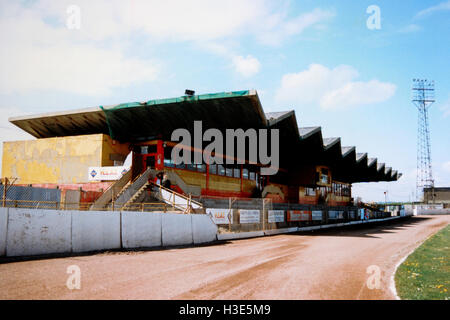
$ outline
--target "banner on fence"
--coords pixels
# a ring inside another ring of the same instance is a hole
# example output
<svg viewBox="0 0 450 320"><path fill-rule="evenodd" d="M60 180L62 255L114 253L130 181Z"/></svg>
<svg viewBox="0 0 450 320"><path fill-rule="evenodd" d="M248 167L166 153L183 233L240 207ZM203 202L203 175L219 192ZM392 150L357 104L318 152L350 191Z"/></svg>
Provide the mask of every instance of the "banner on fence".
<svg viewBox="0 0 450 320"><path fill-rule="evenodd" d="M340 219L344 219L344 211L329 211L329 219L333 220Z"/></svg>
<svg viewBox="0 0 450 320"><path fill-rule="evenodd" d="M322 211L312 211L312 220L315 221L321 221L322 219Z"/></svg>
<svg viewBox="0 0 450 320"><path fill-rule="evenodd" d="M284 222L284 211L282 210L268 210L268 221L269 223L273 223Z"/></svg>
<svg viewBox="0 0 450 320"><path fill-rule="evenodd" d="M260 210L239 210L240 216L240 222L241 224L250 223L259 223L260 221Z"/></svg>
<svg viewBox="0 0 450 320"><path fill-rule="evenodd" d="M108 181L119 180L130 168L131 167L121 166L110 166L108 167L89 167L88 176L89 181Z"/></svg>
<svg viewBox="0 0 450 320"><path fill-rule="evenodd" d="M292 222L293 221L311 221L311 211L289 210L291 211L288 211L288 221Z"/></svg>
<svg viewBox="0 0 450 320"><path fill-rule="evenodd" d="M212 219L215 224L228 224L233 221L233 210L227 209L229 208L225 209L207 208L206 210L206 214L210 215Z"/></svg>

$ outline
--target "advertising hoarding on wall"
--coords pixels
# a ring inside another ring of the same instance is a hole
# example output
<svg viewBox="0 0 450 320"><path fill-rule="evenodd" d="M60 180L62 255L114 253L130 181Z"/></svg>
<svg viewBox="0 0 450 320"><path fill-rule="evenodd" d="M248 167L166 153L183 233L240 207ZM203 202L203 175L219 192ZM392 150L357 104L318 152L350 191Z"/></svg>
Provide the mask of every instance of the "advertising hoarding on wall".
<svg viewBox="0 0 450 320"><path fill-rule="evenodd" d="M315 221L321 221L322 219L322 211L312 211L312 220Z"/></svg>
<svg viewBox="0 0 450 320"><path fill-rule="evenodd" d="M284 211L282 210L268 210L268 221L269 223L273 223L284 222Z"/></svg>
<svg viewBox="0 0 450 320"><path fill-rule="evenodd" d="M240 222L241 224L250 223L259 223L260 221L260 210L239 210L240 218Z"/></svg>
<svg viewBox="0 0 450 320"><path fill-rule="evenodd" d="M206 214L210 215L212 219L215 224L228 224L233 221L233 210L231 210L227 208L225 209L207 208L206 210Z"/></svg>
<svg viewBox="0 0 450 320"><path fill-rule="evenodd" d="M131 167L119 166L111 166L107 167L89 167L88 172L88 180L91 181L110 181L119 180L130 168Z"/></svg>
<svg viewBox="0 0 450 320"><path fill-rule="evenodd" d="M329 219L333 220L340 219L344 219L344 211L329 211Z"/></svg>
<svg viewBox="0 0 450 320"><path fill-rule="evenodd" d="M311 211L299 210L291 210L289 211L288 212L288 218L287 220L291 222L294 221L311 221Z"/></svg>

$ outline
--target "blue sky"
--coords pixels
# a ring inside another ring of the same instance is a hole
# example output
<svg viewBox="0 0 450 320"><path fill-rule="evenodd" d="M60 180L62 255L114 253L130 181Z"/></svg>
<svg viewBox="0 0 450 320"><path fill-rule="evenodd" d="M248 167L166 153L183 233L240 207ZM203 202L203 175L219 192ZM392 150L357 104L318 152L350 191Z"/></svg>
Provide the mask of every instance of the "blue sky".
<svg viewBox="0 0 450 320"><path fill-rule="evenodd" d="M398 182L354 185L354 196L362 196L365 200L384 201L384 191L388 191L388 200L410 200L415 189L417 112L411 102L412 78L429 78L436 82L436 102L430 109L433 173L437 186L450 186L450 0L426 1L273 1L255 0L225 1L20 1L16 2L0 0L0 70L0 140L4 141L30 138L7 122L8 117L27 114L178 96L188 88L204 93L249 89L257 89L265 111L295 110L299 126L321 126L325 137L340 136L344 146L356 146L358 152L366 152L405 174ZM371 5L379 6L381 19L380 29L369 29L365 23L371 15L365 11ZM77 22L80 17L80 28L68 28Z"/></svg>

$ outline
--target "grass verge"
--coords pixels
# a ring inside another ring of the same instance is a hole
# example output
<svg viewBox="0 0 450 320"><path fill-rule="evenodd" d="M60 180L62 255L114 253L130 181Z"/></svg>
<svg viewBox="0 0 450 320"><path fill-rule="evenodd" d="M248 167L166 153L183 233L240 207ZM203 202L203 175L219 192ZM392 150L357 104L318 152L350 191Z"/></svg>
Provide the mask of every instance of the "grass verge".
<svg viewBox="0 0 450 320"><path fill-rule="evenodd" d="M427 240L409 256L397 270L395 277L395 282L398 296L402 299L411 300L450 300L450 224Z"/></svg>

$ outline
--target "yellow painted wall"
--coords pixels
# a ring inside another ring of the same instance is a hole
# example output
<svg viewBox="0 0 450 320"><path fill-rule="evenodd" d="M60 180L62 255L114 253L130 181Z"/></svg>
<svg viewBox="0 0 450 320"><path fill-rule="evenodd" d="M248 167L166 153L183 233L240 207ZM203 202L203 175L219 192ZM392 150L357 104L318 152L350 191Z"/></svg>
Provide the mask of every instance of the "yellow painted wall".
<svg viewBox="0 0 450 320"><path fill-rule="evenodd" d="M129 143L120 143L116 141L114 141L107 135L102 135L103 142L102 147L102 162L101 166L112 166L114 165L114 161L110 159L110 155L113 154L119 154L124 156L125 157L131 152L129 149Z"/></svg>
<svg viewBox="0 0 450 320"><path fill-rule="evenodd" d="M92 166L99 166L112 165L113 161L109 160L109 152L117 153L125 149L128 151L128 146L119 145L113 146L111 140L107 135L101 134L50 138L25 141L4 142L3 149L2 176L18 178L15 183L20 184L53 183L61 184L80 183L84 183L88 182L88 168Z"/></svg>

